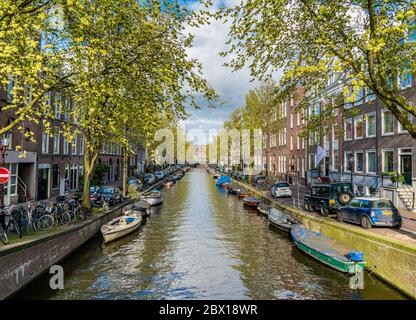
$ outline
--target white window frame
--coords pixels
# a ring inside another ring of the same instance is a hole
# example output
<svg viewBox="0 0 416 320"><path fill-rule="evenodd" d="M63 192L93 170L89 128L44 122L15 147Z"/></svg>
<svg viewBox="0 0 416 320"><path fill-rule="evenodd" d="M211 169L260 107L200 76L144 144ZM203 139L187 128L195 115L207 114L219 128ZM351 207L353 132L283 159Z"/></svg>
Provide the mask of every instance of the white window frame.
<svg viewBox="0 0 416 320"><path fill-rule="evenodd" d="M347 141L351 141L353 140L354 128L353 123L353 119L351 118L346 118L348 119L344 119L344 140ZM346 125L348 122L351 123L351 138L347 138L347 127Z"/></svg>
<svg viewBox="0 0 416 320"><path fill-rule="evenodd" d="M394 150L395 152L394 148L385 148L381 150L382 154L382 172L386 172L385 167L385 152L393 152L393 166L392 170L394 173Z"/></svg>
<svg viewBox="0 0 416 320"><path fill-rule="evenodd" d="M354 172L359 173L363 173L364 171L365 165L365 161L364 154L363 150L356 150L358 151L354 151ZM357 167L357 154L362 154L362 170L358 170Z"/></svg>
<svg viewBox="0 0 416 320"><path fill-rule="evenodd" d="M381 120L382 132L382 136L390 136L394 135L394 116L390 110L386 109L382 109ZM384 124L385 116L384 117L385 112L389 112L392 116L393 120L393 131L391 132L385 132Z"/></svg>
<svg viewBox="0 0 416 320"><path fill-rule="evenodd" d="M63 154L69 154L69 143L67 137L64 136L63 145Z"/></svg>
<svg viewBox="0 0 416 320"><path fill-rule="evenodd" d="M371 150L366 150L366 156L365 163L366 173L369 174L376 175L377 171L377 153L375 149L369 149ZM370 153L374 153L375 155L375 172L369 171L369 161L368 163L369 158L368 154Z"/></svg>
<svg viewBox="0 0 416 320"><path fill-rule="evenodd" d="M347 162L348 159L347 154L351 154L352 155L354 154L353 151L345 151L344 154L344 171L346 172L350 172L352 171L348 169L349 167L349 161ZM354 166L355 168L355 165Z"/></svg>
<svg viewBox="0 0 416 320"><path fill-rule="evenodd" d="M42 154L48 154L49 152L49 133L43 132L42 133Z"/></svg>
<svg viewBox="0 0 416 320"><path fill-rule="evenodd" d="M59 154L60 148L60 135L61 137L60 128L57 126L55 126L54 129L53 140L54 138L53 145L53 154Z"/></svg>
<svg viewBox="0 0 416 320"><path fill-rule="evenodd" d="M354 124L353 128L354 134L353 132L354 138L355 140L359 140L364 138L364 120L362 115L361 115L354 117ZM357 120L361 120L362 126L362 136L358 137L357 134Z"/></svg>
<svg viewBox="0 0 416 320"><path fill-rule="evenodd" d="M365 116L366 121L365 122L365 132L366 138L371 138L376 137L377 133L377 119L376 112L369 112L371 113L366 113ZM375 133L373 135L369 135L368 130L369 126L368 125L369 122L368 119L370 116L374 116L375 118Z"/></svg>
<svg viewBox="0 0 416 320"><path fill-rule="evenodd" d="M405 129L404 129L401 123L399 122L401 121L397 121L398 125L398 133L401 134L405 134L410 133ZM413 122L413 118L412 114L408 113L408 119L412 124ZM413 105L413 101L408 101L408 102L412 107Z"/></svg>

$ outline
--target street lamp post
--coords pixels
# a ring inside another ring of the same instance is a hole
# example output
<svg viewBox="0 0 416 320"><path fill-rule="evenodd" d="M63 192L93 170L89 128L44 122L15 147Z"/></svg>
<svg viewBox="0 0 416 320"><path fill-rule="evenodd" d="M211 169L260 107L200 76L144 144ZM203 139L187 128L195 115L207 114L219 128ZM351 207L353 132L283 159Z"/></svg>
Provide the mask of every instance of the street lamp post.
<svg viewBox="0 0 416 320"><path fill-rule="evenodd" d="M5 154L6 148L8 144L8 139L6 138L4 138L0 140L0 166L3 166L5 162ZM1 208L4 204L4 185L2 184L0 184L0 206Z"/></svg>

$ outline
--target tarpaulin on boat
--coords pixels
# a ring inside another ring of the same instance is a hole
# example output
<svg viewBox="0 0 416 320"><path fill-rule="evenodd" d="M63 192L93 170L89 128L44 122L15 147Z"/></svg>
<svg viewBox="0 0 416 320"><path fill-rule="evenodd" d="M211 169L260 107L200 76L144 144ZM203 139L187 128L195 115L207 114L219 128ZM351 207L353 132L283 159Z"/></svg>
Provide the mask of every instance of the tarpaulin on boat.
<svg viewBox="0 0 416 320"><path fill-rule="evenodd" d="M231 183L231 178L228 176L220 176L217 181L216 185L219 186L220 186L224 183Z"/></svg>
<svg viewBox="0 0 416 320"><path fill-rule="evenodd" d="M348 258L352 261L359 262L363 261L363 253L355 251L353 251L349 252L346 256Z"/></svg>

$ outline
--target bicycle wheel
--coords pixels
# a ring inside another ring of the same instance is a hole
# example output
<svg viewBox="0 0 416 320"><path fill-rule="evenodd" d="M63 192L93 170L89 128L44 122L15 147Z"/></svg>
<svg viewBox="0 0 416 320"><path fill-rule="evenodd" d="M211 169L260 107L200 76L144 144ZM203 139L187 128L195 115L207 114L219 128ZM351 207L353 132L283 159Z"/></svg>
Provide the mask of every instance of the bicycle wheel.
<svg viewBox="0 0 416 320"><path fill-rule="evenodd" d="M63 225L67 225L71 223L72 222L72 218L71 214L67 211L66 211L62 213L60 219L60 223Z"/></svg>
<svg viewBox="0 0 416 320"><path fill-rule="evenodd" d="M81 206L78 210L78 212L77 216L80 221L85 221L87 218L87 216L83 208Z"/></svg>
<svg viewBox="0 0 416 320"><path fill-rule="evenodd" d="M8 238L6 233L0 224L0 240L3 244L7 244L8 242Z"/></svg>
<svg viewBox="0 0 416 320"><path fill-rule="evenodd" d="M54 219L51 215L47 214L43 215L37 220L37 228L40 230L47 230L53 227L54 225Z"/></svg>
<svg viewBox="0 0 416 320"><path fill-rule="evenodd" d="M20 223L20 231L21 231L23 235L27 235L33 233L34 231L30 222L28 218L26 217L22 217Z"/></svg>

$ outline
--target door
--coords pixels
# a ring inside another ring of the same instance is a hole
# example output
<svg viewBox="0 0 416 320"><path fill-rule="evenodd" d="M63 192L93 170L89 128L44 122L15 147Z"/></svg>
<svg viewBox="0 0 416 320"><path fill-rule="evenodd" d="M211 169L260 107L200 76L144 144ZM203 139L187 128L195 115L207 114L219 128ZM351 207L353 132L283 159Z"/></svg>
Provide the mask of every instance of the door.
<svg viewBox="0 0 416 320"><path fill-rule="evenodd" d="M400 158L400 167L401 173L405 180L405 183L409 185L413 184L412 183L412 155L401 155Z"/></svg>
<svg viewBox="0 0 416 320"><path fill-rule="evenodd" d="M49 173L49 169L39 169L38 172L38 200L43 200L48 198L48 183Z"/></svg>
<svg viewBox="0 0 416 320"><path fill-rule="evenodd" d="M329 171L330 159L329 157L325 157L325 161L324 174L325 176L329 176Z"/></svg>

